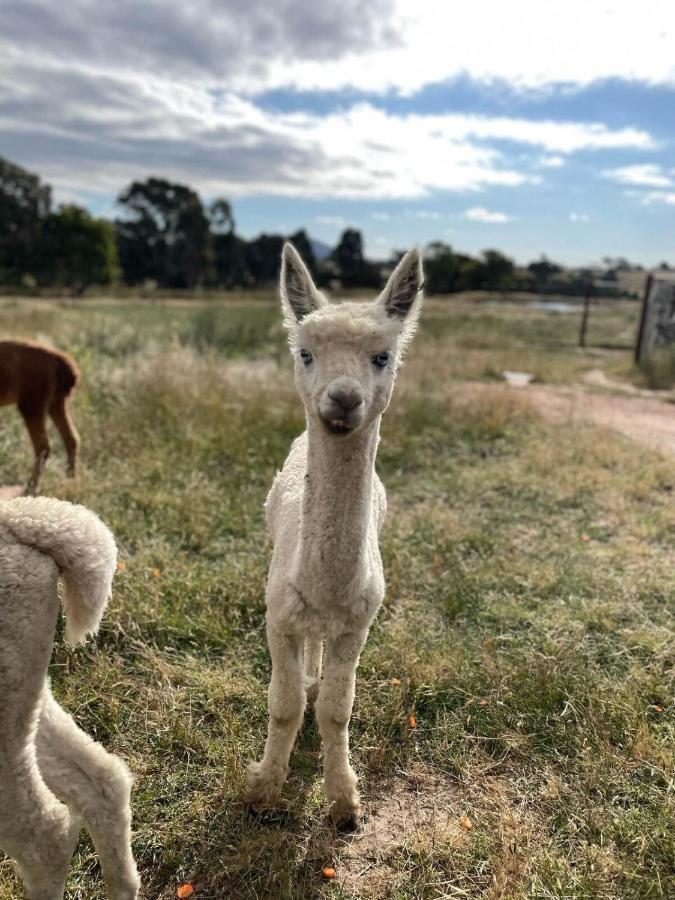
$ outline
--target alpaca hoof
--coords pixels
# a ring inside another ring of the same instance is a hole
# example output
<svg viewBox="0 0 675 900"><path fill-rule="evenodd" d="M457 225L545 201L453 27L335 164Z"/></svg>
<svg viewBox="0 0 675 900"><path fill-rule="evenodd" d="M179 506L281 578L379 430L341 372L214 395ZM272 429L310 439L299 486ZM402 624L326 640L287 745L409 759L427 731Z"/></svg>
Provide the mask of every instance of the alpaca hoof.
<svg viewBox="0 0 675 900"><path fill-rule="evenodd" d="M330 817L337 831L344 833L349 833L358 829L362 818L362 809L360 804L353 806L339 806L335 804L330 811Z"/></svg>
<svg viewBox="0 0 675 900"><path fill-rule="evenodd" d="M109 888L109 893L111 900L138 900L140 889L140 881L136 880L124 885Z"/></svg>
<svg viewBox="0 0 675 900"><path fill-rule="evenodd" d="M271 772L263 768L261 763L251 763L248 770L246 791L244 797L245 802L251 805L256 812L262 812L274 807L280 798L281 786L285 778L285 774L275 770Z"/></svg>

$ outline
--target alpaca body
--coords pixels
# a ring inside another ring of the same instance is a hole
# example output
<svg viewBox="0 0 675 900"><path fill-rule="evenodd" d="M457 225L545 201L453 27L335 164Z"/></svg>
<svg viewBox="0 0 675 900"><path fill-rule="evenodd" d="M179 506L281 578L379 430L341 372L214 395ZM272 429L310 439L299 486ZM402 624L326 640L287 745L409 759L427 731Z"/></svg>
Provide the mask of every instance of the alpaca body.
<svg viewBox="0 0 675 900"><path fill-rule="evenodd" d="M16 404L26 426L33 445L35 460L26 490L29 494L37 491L44 467L50 452L50 447L46 427L47 416L51 417L61 436L68 456L68 474L73 477L76 473L79 453L79 437L70 414L69 400L80 379L79 371L73 359L64 353L35 342L0 340L0 406Z"/></svg>
<svg viewBox="0 0 675 900"><path fill-rule="evenodd" d="M338 824L353 824L361 813L357 779L349 761L348 726L354 697L356 668L368 631L384 596L385 582L378 541L386 510L385 491L374 469L381 417L388 405L402 353L413 333L421 299L421 261L417 252L406 255L397 268L380 298L373 303L328 304L315 287L304 264L290 245L285 246L282 259L281 298L295 362L295 382L306 409L307 430L295 442L281 472L277 475L267 500L266 516L274 547L266 591L268 645L273 663L269 689L269 726L263 759L249 768L247 798L259 809L275 804L287 774L290 753L303 717L307 698L316 699L316 716L324 747L324 785L332 816Z"/></svg>
<svg viewBox="0 0 675 900"><path fill-rule="evenodd" d="M52 696L47 677L59 607L58 579L63 579L67 637L78 642L97 630L109 596L117 553L112 535L96 516L81 507L47 498L23 498L0 503L0 746L0 796L3 812L0 822L0 848L14 859L30 900L60 900L82 822L87 826L98 852L110 900L136 900L139 882L130 847L130 774L122 762L82 732Z"/></svg>

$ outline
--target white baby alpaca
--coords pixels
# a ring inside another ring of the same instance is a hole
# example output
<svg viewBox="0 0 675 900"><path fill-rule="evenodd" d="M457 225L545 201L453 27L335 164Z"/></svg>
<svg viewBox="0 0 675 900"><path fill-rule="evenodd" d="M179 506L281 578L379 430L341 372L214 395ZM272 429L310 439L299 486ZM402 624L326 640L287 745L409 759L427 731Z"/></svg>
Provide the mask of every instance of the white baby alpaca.
<svg viewBox="0 0 675 900"><path fill-rule="evenodd" d="M139 881L130 846L130 775L125 765L80 730L52 695L46 675L52 649L59 607L58 580L63 579L67 638L78 643L97 630L110 594L117 552L111 533L95 515L82 507L48 498L21 498L0 503L0 799L0 848L14 859L30 900L62 900L65 879L83 821L97 849L110 900L137 900Z"/></svg>
<svg viewBox="0 0 675 900"><path fill-rule="evenodd" d="M422 301L422 267L420 253L413 250L402 259L379 298L373 302L330 304L317 289L295 248L286 243L282 254L281 300L295 363L295 381L306 410L307 429L295 442L281 472L277 475L266 503L266 516L274 547L266 593L268 642L273 665L269 693L269 728L263 759L249 769L247 799L260 809L276 803L288 771L289 756L304 715L307 693L316 700L316 715L324 746L325 792L336 824L354 824L361 812L356 776L349 762L348 725L353 705L356 667L372 621L384 597L385 584L377 538L386 512L385 490L374 469L381 417L389 403L402 354L414 333ZM324 641L326 657L322 679L321 672Z"/></svg>

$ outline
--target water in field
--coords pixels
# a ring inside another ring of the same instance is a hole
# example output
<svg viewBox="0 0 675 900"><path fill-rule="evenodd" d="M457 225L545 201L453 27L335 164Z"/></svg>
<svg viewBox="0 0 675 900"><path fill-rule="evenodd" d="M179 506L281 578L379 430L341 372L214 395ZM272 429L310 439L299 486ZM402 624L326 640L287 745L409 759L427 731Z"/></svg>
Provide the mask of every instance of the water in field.
<svg viewBox="0 0 675 900"><path fill-rule="evenodd" d="M578 311L579 307L573 304L559 301L545 301L540 300L536 301L532 301L527 304L529 307L540 310L559 313L568 313Z"/></svg>

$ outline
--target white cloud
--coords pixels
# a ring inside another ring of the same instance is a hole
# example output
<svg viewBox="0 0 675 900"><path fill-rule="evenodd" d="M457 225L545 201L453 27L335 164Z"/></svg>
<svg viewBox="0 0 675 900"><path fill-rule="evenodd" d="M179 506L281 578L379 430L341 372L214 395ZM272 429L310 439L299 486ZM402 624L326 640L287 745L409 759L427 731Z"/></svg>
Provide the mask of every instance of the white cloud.
<svg viewBox="0 0 675 900"><path fill-rule="evenodd" d="M674 182L663 170L660 166L649 163L644 164L636 164L602 171L604 176L623 184L651 187L670 187Z"/></svg>
<svg viewBox="0 0 675 900"><path fill-rule="evenodd" d="M473 221L490 224L505 224L511 221L511 217L503 212L491 211L482 207L473 207L466 210L464 214L465 218Z"/></svg>
<svg viewBox="0 0 675 900"><path fill-rule="evenodd" d="M40 173L60 190L119 191L129 180L153 174L189 182L206 195L274 195L341 198L422 198L434 190L477 191L494 186L512 187L540 182L540 176L514 163L506 155L515 143L561 155L603 149L650 149L656 144L645 130L633 128L612 129L600 123L560 121L458 114L394 114L366 102L323 116L312 113L272 111L234 93L213 93L209 86L139 73L101 72L71 63L51 63L47 71L14 61L15 77L0 89L0 129L3 134L3 153Z"/></svg>
<svg viewBox="0 0 675 900"><path fill-rule="evenodd" d="M466 76L487 83L502 79L517 87L539 91L549 85L582 86L610 78L638 80L650 84L675 84L671 49L675 41L675 19L671 0L650 0L646 5L624 0L601 3L573 0L562 3L543 3L539 0L475 0L470 4L420 0L324 0L320 3L295 0L270 5L269 0L247 0L246 4L211 0L145 0L144 4L129 0L95 4L90 0L55 3L51 0L3 0L0 57L6 59L14 49L17 59L46 62L60 60L126 74L166 72L217 91L226 89L248 94L280 88L414 92L426 85Z"/></svg>
<svg viewBox="0 0 675 900"><path fill-rule="evenodd" d="M347 226L347 221L343 216L318 215L313 220L318 224L333 227L343 228Z"/></svg>
<svg viewBox="0 0 675 900"><path fill-rule="evenodd" d="M376 211L371 213L371 218L378 221L391 221L391 215L386 212Z"/></svg>
<svg viewBox="0 0 675 900"><path fill-rule="evenodd" d="M396 0L390 21L397 34L398 46L378 46L365 52L348 54L341 58L272 65L265 77L273 84L290 84L302 88L331 89L349 87L371 91L397 90L411 93L429 84L464 75L485 82L502 79L517 87L539 91L547 85L584 86L603 79L617 78L636 80L652 84L675 84L675 72L671 50L675 40L675 19L671 0L651 0L646 6L630 0L615 0L611 3L590 3L585 0L568 0L564 3L543 3L539 0L474 0L472 4L442 3L437 0Z"/></svg>
<svg viewBox="0 0 675 900"><path fill-rule="evenodd" d="M444 217L438 212L431 210L416 210L414 213L415 217L422 220L439 220Z"/></svg>
<svg viewBox="0 0 675 900"><path fill-rule="evenodd" d="M675 82L669 47L671 0L651 0L649 16L631 2L613 3L611 14L597 4L572 0L563 5L530 0L476 0L471 7L429 0L325 0L320 4L289 0L281 4L250 0L246 5L198 0L187 6L177 0L119 0L93 8L91 0L57 4L44 0L4 0L0 38L0 126L3 154L39 172L62 193L88 191L116 193L131 179L154 174L187 181L206 194L253 195L258 194L340 198L425 198L433 189L463 192L541 183L541 168L560 168L572 153L613 149L652 150L657 143L644 129L596 123L448 113L434 115L390 113L371 103L357 103L330 114L273 111L255 103L255 92L292 86L301 89L411 90L458 75L487 80L505 78L522 87L540 87L549 83L584 84L601 77L622 76ZM533 150L534 154L513 154L514 143ZM652 179L646 186L667 186Z"/></svg>
<svg viewBox="0 0 675 900"><path fill-rule="evenodd" d="M644 205L650 205L660 203L671 205L675 205L675 192L667 192L653 191L642 196L641 201Z"/></svg>
<svg viewBox="0 0 675 900"><path fill-rule="evenodd" d="M569 215L569 221L575 223L585 223L590 221L590 216L586 213L571 212Z"/></svg>

